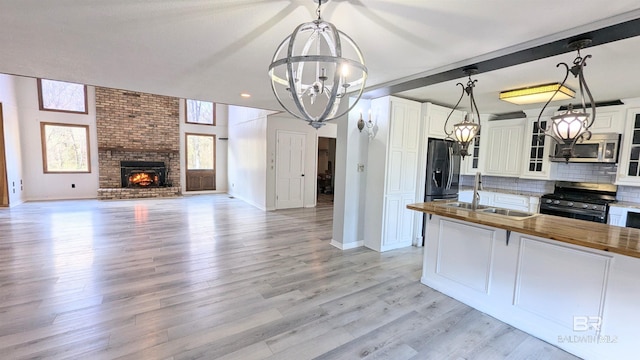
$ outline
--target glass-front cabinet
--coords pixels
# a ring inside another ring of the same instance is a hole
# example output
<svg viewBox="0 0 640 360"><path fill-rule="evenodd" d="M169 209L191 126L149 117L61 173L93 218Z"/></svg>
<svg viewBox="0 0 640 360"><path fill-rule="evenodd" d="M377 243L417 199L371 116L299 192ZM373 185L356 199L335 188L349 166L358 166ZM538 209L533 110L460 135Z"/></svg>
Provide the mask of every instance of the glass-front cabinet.
<svg viewBox="0 0 640 360"><path fill-rule="evenodd" d="M521 177L526 178L550 180L554 176L557 165L549 161L550 152L553 148L554 142L552 139L543 135L544 131L549 121L549 117L542 117L538 128L537 117L533 118L528 118L525 133L524 150L525 158L523 162L523 167Z"/></svg>
<svg viewBox="0 0 640 360"><path fill-rule="evenodd" d="M623 132L623 137L621 146L618 170L616 183L619 185L625 185L640 186L640 108L632 108L627 111L626 131Z"/></svg>
<svg viewBox="0 0 640 360"><path fill-rule="evenodd" d="M461 168L460 173L463 175L474 175L477 171L482 171L480 167L480 155L481 129L475 138L469 146L468 150L469 154L461 163Z"/></svg>

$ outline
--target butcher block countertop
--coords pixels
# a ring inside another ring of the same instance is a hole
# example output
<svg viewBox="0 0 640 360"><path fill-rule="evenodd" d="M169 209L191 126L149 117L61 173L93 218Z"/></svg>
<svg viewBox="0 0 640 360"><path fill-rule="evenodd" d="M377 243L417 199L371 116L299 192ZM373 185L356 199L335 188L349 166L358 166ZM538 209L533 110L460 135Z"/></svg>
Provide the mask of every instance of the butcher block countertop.
<svg viewBox="0 0 640 360"><path fill-rule="evenodd" d="M506 216L483 213L478 211L442 206L442 202L407 204L408 209L445 217L498 228L511 231L554 240L600 250L621 254L633 257L640 258L640 229L621 227L586 221L542 214L522 220L512 219Z"/></svg>

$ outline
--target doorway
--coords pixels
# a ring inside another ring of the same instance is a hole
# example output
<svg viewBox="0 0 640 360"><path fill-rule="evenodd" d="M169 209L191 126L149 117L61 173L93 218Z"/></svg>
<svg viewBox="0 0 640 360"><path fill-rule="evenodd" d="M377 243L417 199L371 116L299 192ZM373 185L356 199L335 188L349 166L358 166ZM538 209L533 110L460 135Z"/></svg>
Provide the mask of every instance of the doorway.
<svg viewBox="0 0 640 360"><path fill-rule="evenodd" d="M216 175L215 158L215 135L199 134L186 133L186 169L185 173L186 181L186 191L197 191L216 190L216 184L215 179Z"/></svg>
<svg viewBox="0 0 640 360"><path fill-rule="evenodd" d="M2 103L0 103L0 206L5 207L9 207L9 198L8 185L7 170L5 150L4 131L3 112Z"/></svg>
<svg viewBox="0 0 640 360"><path fill-rule="evenodd" d="M304 206L304 165L306 134L279 130L277 133L276 156L276 209L296 208L300 208Z"/></svg>
<svg viewBox="0 0 640 360"><path fill-rule="evenodd" d="M333 198L335 182L335 178L336 140L335 138L320 137L318 138L317 179L317 204L320 206L333 204Z"/></svg>

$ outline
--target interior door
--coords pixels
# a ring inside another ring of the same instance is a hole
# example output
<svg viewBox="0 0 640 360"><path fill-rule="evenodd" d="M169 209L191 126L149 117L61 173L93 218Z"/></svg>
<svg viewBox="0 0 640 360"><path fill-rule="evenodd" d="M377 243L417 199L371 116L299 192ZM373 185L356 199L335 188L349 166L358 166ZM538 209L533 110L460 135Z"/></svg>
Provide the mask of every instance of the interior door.
<svg viewBox="0 0 640 360"><path fill-rule="evenodd" d="M276 165L276 208L279 209L303 207L304 183L304 166L305 144L306 134L284 131L277 131Z"/></svg>

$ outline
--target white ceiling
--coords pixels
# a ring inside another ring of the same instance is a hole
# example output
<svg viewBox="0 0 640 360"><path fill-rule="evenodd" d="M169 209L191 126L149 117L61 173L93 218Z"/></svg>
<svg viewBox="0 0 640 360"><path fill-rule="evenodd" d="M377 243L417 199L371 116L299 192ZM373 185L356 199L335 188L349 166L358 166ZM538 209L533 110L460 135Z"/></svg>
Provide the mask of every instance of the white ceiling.
<svg viewBox="0 0 640 360"><path fill-rule="evenodd" d="M19 75L41 77L130 90L270 109L280 109L270 88L267 69L276 47L298 24L314 19L316 4L310 0L16 0L0 0L0 72ZM322 17L353 38L362 50L369 70L368 88L396 83L460 66L627 20L640 17L638 0L547 0L525 1L501 0L332 0L322 7ZM597 101L640 96L635 63L640 57L640 39L634 38L587 49L592 56L585 71ZM558 61L572 62L574 53L478 75L477 96L482 113L515 111L523 108L496 101L499 90L562 80L563 72L554 66ZM461 79L407 92L400 95L452 105L460 94L454 83L464 79L461 73ZM238 95L244 91L253 95L249 100Z"/></svg>

